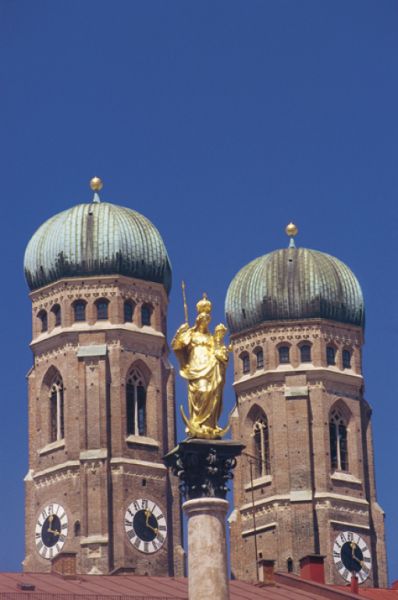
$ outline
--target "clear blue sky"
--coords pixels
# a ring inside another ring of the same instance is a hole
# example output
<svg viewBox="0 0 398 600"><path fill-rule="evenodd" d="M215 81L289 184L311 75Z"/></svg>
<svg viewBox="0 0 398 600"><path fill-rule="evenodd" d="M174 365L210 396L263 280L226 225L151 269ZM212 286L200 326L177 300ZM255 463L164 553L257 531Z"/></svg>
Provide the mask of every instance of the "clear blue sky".
<svg viewBox="0 0 398 600"><path fill-rule="evenodd" d="M297 244L334 254L352 267L363 287L368 311L364 360L367 399L372 404L379 502L387 512L387 536L391 579L398 579L397 426L397 228L398 167L398 5L396 1L338 0L147 1L122 0L0 0L0 193L2 211L0 245L2 268L1 419L0 570L18 570L23 556L23 478L27 470L27 399L25 375L30 367L30 304L22 271L23 251L34 230L48 217L75 204L92 199L87 181L95 174L104 178L103 199L134 208L153 220L163 235L173 264L174 278L168 327L171 334L183 318L179 281L186 279L191 307L204 289L215 303L215 321L222 320L225 292L236 271L253 258L288 244L282 229L292 219L300 226ZM226 402L231 408L234 396L229 389ZM179 385L179 401L186 391Z"/></svg>

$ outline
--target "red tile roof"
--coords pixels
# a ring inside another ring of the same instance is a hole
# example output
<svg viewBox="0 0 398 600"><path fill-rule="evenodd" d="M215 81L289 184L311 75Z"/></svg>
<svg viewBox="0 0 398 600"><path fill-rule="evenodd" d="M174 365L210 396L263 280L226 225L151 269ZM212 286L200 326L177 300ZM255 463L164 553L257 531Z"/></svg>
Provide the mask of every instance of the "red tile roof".
<svg viewBox="0 0 398 600"><path fill-rule="evenodd" d="M55 574L19 573L0 573L0 600L81 600L96 596L95 600L188 600L188 585L186 578L157 577L130 575L78 575L76 579L64 578ZM360 588L360 596L351 594L349 589L323 585L301 579L293 575L275 574L276 584L272 586L261 586L235 580L230 582L230 592L231 600L319 600L323 599L340 600L367 598L371 600L398 600L398 590L368 589ZM34 585L34 590L26 588Z"/></svg>

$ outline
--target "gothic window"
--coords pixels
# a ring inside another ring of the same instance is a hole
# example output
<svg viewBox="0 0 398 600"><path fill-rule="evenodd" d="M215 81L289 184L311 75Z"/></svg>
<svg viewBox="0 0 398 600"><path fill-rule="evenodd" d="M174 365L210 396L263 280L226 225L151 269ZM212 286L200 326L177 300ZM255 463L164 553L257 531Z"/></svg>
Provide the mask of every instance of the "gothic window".
<svg viewBox="0 0 398 600"><path fill-rule="evenodd" d="M300 346L300 359L301 363L310 362L311 362L311 345L309 344L304 344Z"/></svg>
<svg viewBox="0 0 398 600"><path fill-rule="evenodd" d="M106 299L100 299L95 302L97 313L97 320L107 320L108 318L108 309L109 301Z"/></svg>
<svg viewBox="0 0 398 600"><path fill-rule="evenodd" d="M127 322L132 322L133 320L134 307L134 303L130 300L126 300L124 303L124 321Z"/></svg>
<svg viewBox="0 0 398 600"><path fill-rule="evenodd" d="M41 332L43 332L47 331L48 327L48 318L47 313L45 310L41 310L37 315L40 321L41 325Z"/></svg>
<svg viewBox="0 0 398 600"><path fill-rule="evenodd" d="M247 352L243 352L240 357L242 365L242 370L243 374L246 374L250 372L250 358L248 353Z"/></svg>
<svg viewBox="0 0 398 600"><path fill-rule="evenodd" d="M60 326L61 324L61 308L59 304L55 304L51 309L54 319L54 326Z"/></svg>
<svg viewBox="0 0 398 600"><path fill-rule="evenodd" d="M293 562L292 558L289 557L287 560L287 570L289 573L293 572Z"/></svg>
<svg viewBox="0 0 398 600"><path fill-rule="evenodd" d="M326 351L327 365L335 365L335 359L336 351L334 347L332 346L327 346Z"/></svg>
<svg viewBox="0 0 398 600"><path fill-rule="evenodd" d="M345 369L350 369L351 367L351 353L349 350L345 349L344 349L342 353L343 367Z"/></svg>
<svg viewBox="0 0 398 600"><path fill-rule="evenodd" d="M134 369L128 378L126 388L126 401L127 435L146 436L146 388L145 383L141 375L137 369Z"/></svg>
<svg viewBox="0 0 398 600"><path fill-rule="evenodd" d="M144 327L144 325L150 326L151 324L152 307L148 304L144 304L141 309L141 323Z"/></svg>
<svg viewBox="0 0 398 600"><path fill-rule="evenodd" d="M81 321L85 321L86 319L86 302L82 300L78 300L73 303L74 317L74 321L76 322Z"/></svg>
<svg viewBox="0 0 398 600"><path fill-rule="evenodd" d="M64 438L64 391L61 378L57 378L52 385L50 389L50 442L55 442Z"/></svg>
<svg viewBox="0 0 398 600"><path fill-rule="evenodd" d="M256 369L262 369L264 366L264 357L263 350L260 348L259 348L254 351L254 352L256 356Z"/></svg>
<svg viewBox="0 0 398 600"><path fill-rule="evenodd" d="M281 346L278 348L279 356L279 363L282 364L287 364L290 362L289 351L289 346Z"/></svg>
<svg viewBox="0 0 398 600"><path fill-rule="evenodd" d="M254 448L255 463L254 467L255 476L256 478L264 476L270 473L269 446L269 437L268 422L266 416L263 416L255 421L253 426Z"/></svg>
<svg viewBox="0 0 398 600"><path fill-rule="evenodd" d="M347 435L347 428L346 423L341 413L338 409L334 409L331 413L329 425L330 437L330 445L331 467L335 470L348 471L348 458Z"/></svg>

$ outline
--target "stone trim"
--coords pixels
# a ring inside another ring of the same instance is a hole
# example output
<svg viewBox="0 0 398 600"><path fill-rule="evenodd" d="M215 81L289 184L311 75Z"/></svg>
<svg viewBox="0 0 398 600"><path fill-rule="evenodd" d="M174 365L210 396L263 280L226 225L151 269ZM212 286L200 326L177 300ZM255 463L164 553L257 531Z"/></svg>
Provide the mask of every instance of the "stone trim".
<svg viewBox="0 0 398 600"><path fill-rule="evenodd" d="M55 450L61 449L65 447L65 439L63 438L60 440L58 440L54 442L52 442L46 445L42 448L38 450L38 454L40 455L44 455L49 453Z"/></svg>
<svg viewBox="0 0 398 600"><path fill-rule="evenodd" d="M255 501L254 504L252 502L243 504L240 508L240 512L243 512L247 510L253 509L253 505L257 507L282 501L285 502L295 502L312 501L312 492L308 490L303 491L292 492L289 494L284 494L271 496L267 498L263 498ZM328 499L334 499L343 500L347 502L365 505L368 506L368 501L364 499L346 495L326 492L318 492L313 496L317 499L321 498Z"/></svg>
<svg viewBox="0 0 398 600"><path fill-rule="evenodd" d="M132 459L123 457L117 457L110 460L111 464L117 464L136 465L154 468L161 470L167 471L166 466L160 463L153 462L136 459Z"/></svg>
<svg viewBox="0 0 398 600"><path fill-rule="evenodd" d="M335 524L340 526L347 527L349 531L353 528L361 529L364 530L369 531L372 529L367 525L360 524L349 522L340 521L333 519L329 519L330 524Z"/></svg>
<svg viewBox="0 0 398 600"><path fill-rule="evenodd" d="M80 467L80 461L76 460L71 460L60 464L52 466L32 474L33 479L36 479L46 475L67 469L75 468Z"/></svg>
<svg viewBox="0 0 398 600"><path fill-rule="evenodd" d="M333 480L345 482L354 483L360 485L362 485L362 481L353 475L351 474L338 471L331 473L330 478Z"/></svg>
<svg viewBox="0 0 398 600"><path fill-rule="evenodd" d="M152 438L145 436L141 436L132 434L126 437L126 441L129 445L130 443L142 445L151 446L159 448L160 447L160 443L156 440Z"/></svg>
<svg viewBox="0 0 398 600"><path fill-rule="evenodd" d="M252 483L250 482L245 484L244 487L245 491L248 491L252 489L256 489L263 486L268 485L272 483L272 475L265 475L265 476L258 478L254 479Z"/></svg>
<svg viewBox="0 0 398 600"><path fill-rule="evenodd" d="M100 545L108 544L109 540L107 535L102 535L98 534L100 535L92 535L81 539L80 541L80 545L83 546L94 544L102 544Z"/></svg>
<svg viewBox="0 0 398 600"><path fill-rule="evenodd" d="M105 459L108 457L108 453L107 449L90 449L92 450L88 450L80 452L79 457L80 461L88 460L101 459Z"/></svg>
<svg viewBox="0 0 398 600"><path fill-rule="evenodd" d="M365 499L346 495L327 492L319 492L315 493L315 498L335 499L342 500L353 503L362 504L368 506L369 502Z"/></svg>
<svg viewBox="0 0 398 600"><path fill-rule="evenodd" d="M272 529L277 528L277 523L275 522L271 522L271 523L263 525L257 526L254 530L254 528L242 531L242 537L245 537L251 535L256 534Z"/></svg>
<svg viewBox="0 0 398 600"><path fill-rule="evenodd" d="M94 357L102 357L107 355L107 344L102 344L100 345L93 345L79 346L77 353L77 358Z"/></svg>

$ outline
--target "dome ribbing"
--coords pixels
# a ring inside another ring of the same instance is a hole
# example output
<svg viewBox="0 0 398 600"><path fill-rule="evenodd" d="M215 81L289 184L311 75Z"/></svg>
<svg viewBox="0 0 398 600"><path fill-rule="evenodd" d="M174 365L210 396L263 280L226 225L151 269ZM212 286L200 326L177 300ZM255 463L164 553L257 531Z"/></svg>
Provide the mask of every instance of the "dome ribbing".
<svg viewBox="0 0 398 600"><path fill-rule="evenodd" d="M364 304L362 292L358 281L350 269L338 259L322 252L303 248L290 247L272 252L254 260L240 270L232 281L227 292L225 308L229 329L234 333L250 328L267 321L293 319L324 318L360 326L364 326Z"/></svg>
<svg viewBox="0 0 398 600"><path fill-rule="evenodd" d="M56 215L45 222L34 234L27 246L24 259L24 269L27 282L31 290L44 286L64 277L89 276L109 274L119 274L163 284L168 293L171 286L171 267L166 248L158 230L146 217L131 209L104 202L93 202L75 206Z"/></svg>

